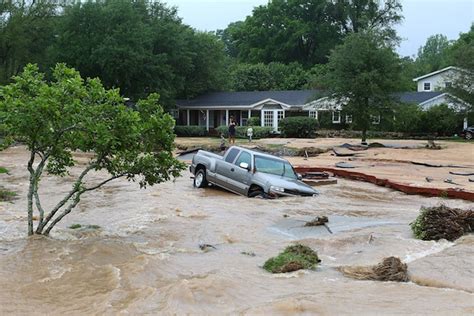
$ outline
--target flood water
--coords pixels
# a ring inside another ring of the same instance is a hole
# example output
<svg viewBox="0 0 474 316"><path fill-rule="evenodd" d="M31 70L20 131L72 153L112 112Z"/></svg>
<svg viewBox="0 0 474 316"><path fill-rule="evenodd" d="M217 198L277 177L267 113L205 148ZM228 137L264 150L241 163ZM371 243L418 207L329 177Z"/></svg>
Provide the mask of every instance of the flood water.
<svg viewBox="0 0 474 316"><path fill-rule="evenodd" d="M140 190L137 184L120 180L84 197L78 207L53 230L50 238L26 236L26 193L28 179L24 169L27 157L23 148L14 148L0 154L0 165L10 169L10 175L0 175L0 185L18 192L20 198L10 203L0 203L0 314L79 314L83 315L122 314L265 314L269 315L308 314L403 315L407 314L458 315L474 313L474 235L466 236L455 242L431 242L414 240L408 224L416 218L420 207L445 203L452 207L471 208L473 203L457 200L445 200L408 195L369 184L339 179L338 184L318 187L321 196L312 198L297 197L274 200L250 199L215 189L194 189L188 171L175 181ZM373 265L388 256L398 256L407 264L412 282L402 283L351 280L335 269L344 265ZM315 271L299 271L282 275L272 275L261 268L264 262L295 241L305 244L317 251L322 261ZM52 206L69 188L72 176L64 179L45 178L41 192L45 206ZM301 229L307 219L324 215L334 218L333 234L321 232L319 227ZM100 229L69 229L70 224L99 225ZM212 244L216 249L202 251L199 247L199 243ZM92 181L102 178L99 173ZM256 254L251 257L243 252Z"/></svg>

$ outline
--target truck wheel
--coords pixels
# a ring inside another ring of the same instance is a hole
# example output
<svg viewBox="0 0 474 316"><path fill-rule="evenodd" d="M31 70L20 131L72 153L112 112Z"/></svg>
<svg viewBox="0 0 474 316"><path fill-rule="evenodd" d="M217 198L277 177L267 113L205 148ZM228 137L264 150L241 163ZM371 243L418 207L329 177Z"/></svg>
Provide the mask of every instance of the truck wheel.
<svg viewBox="0 0 474 316"><path fill-rule="evenodd" d="M267 196L264 191L258 190L254 190L256 191L250 192L248 196L251 198L267 198Z"/></svg>
<svg viewBox="0 0 474 316"><path fill-rule="evenodd" d="M470 132L466 132L465 137L466 140L471 140L473 138L473 134Z"/></svg>
<svg viewBox="0 0 474 316"><path fill-rule="evenodd" d="M206 179L206 174L205 169L200 169L196 172L194 180L194 186L198 188L203 188L207 186L208 184L207 180Z"/></svg>

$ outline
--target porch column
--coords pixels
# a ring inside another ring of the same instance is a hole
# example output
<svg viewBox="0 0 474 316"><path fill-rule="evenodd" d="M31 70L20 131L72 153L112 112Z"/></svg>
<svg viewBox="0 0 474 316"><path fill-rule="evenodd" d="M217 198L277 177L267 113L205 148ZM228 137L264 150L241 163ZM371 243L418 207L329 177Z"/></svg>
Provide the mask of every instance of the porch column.
<svg viewBox="0 0 474 316"><path fill-rule="evenodd" d="M230 110L226 109L226 126L230 125L229 124L229 111Z"/></svg>
<svg viewBox="0 0 474 316"><path fill-rule="evenodd" d="M206 130L209 131L209 110L206 110Z"/></svg>
<svg viewBox="0 0 474 316"><path fill-rule="evenodd" d="M251 109L249 109L248 112L248 118L251 118Z"/></svg>
<svg viewBox="0 0 474 316"><path fill-rule="evenodd" d="M468 119L466 116L463 121L463 129L466 129L468 126Z"/></svg>
<svg viewBox="0 0 474 316"><path fill-rule="evenodd" d="M264 124L264 112L265 111L261 110L261 125L263 128Z"/></svg>

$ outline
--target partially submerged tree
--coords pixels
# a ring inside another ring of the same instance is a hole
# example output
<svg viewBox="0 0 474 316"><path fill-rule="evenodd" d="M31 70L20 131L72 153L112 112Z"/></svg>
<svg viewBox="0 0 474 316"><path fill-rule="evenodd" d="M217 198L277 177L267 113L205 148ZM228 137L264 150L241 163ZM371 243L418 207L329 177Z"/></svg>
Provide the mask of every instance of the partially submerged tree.
<svg viewBox="0 0 474 316"><path fill-rule="evenodd" d="M352 33L346 37L343 44L336 47L330 56L326 78L327 86L335 99L339 99L343 105L345 111L353 116L355 127L362 131L362 142L366 142L367 132L371 127L373 119L389 108L392 102L392 94L400 83L400 61L391 47L381 37L370 32Z"/></svg>
<svg viewBox="0 0 474 316"><path fill-rule="evenodd" d="M75 208L81 199L82 195L99 188L111 181L120 178L138 182L141 188L177 177L184 166L172 156L174 136L173 131L174 122L171 116L165 113L158 104L158 95L152 94L146 99L138 102L136 112L125 106L118 90L106 90L98 79L83 80L78 72L59 63L53 70L52 81L47 82L36 66L29 64L21 74L14 77L12 83L0 88L0 122L7 126L7 142L2 144L4 148L13 140L18 140L25 144L30 153L27 167L30 177L27 198L28 224L28 234L41 234L48 235L53 227ZM72 155L76 151L90 153L90 158L84 169L75 180L70 191L48 212L42 206L39 190L42 176L45 171L52 175L65 176L76 163ZM86 179L89 173L101 170L106 171L107 175L100 183L91 183ZM33 225L33 214L35 207L39 214L39 221L35 231Z"/></svg>

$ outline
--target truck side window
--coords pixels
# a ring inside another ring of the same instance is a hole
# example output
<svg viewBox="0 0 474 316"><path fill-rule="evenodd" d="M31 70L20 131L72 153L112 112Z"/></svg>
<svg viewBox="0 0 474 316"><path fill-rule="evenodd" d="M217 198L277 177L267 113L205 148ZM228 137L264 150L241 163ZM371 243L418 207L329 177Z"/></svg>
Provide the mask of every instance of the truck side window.
<svg viewBox="0 0 474 316"><path fill-rule="evenodd" d="M235 159L239 152L239 150L235 148L232 148L227 154L225 158L225 161L229 163L232 163Z"/></svg>
<svg viewBox="0 0 474 316"><path fill-rule="evenodd" d="M248 164L248 166L251 166L251 155L248 153L243 151L238 158L235 163L235 165L240 166L240 163L244 162Z"/></svg>

